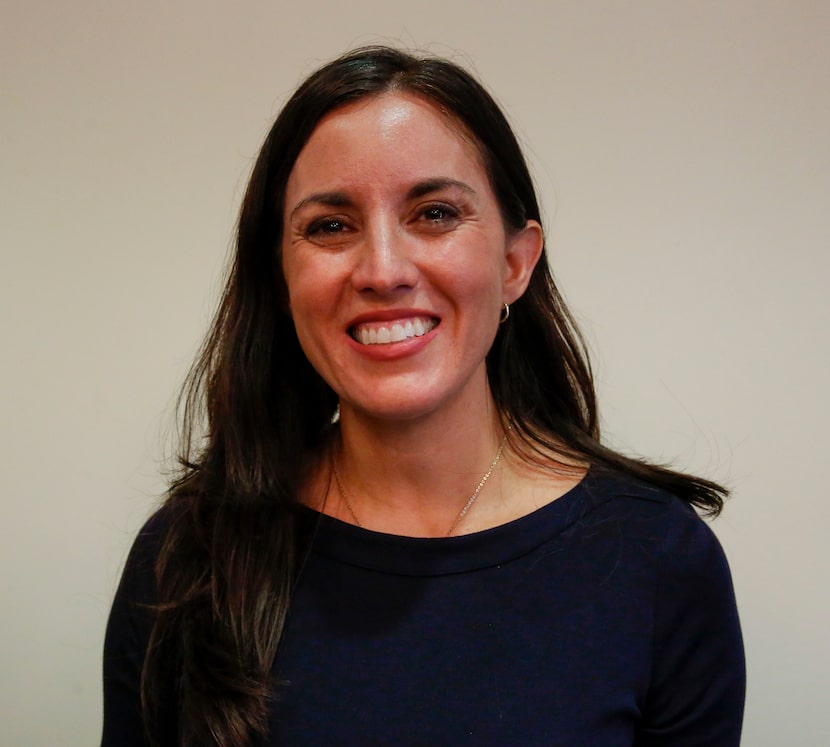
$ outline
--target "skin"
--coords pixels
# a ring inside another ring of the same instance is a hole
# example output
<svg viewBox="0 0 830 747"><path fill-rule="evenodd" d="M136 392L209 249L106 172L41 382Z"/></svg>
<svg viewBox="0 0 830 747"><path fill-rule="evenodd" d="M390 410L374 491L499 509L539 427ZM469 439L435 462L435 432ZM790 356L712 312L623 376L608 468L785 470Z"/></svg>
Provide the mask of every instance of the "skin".
<svg viewBox="0 0 830 747"><path fill-rule="evenodd" d="M292 316L305 355L340 397L342 441L334 458L364 526L402 534L431 536L444 533L492 459L502 438L486 376L485 357L497 332L502 305L516 300L524 291L543 247L541 226L531 220L521 231L507 232L477 150L459 127L426 100L408 94L387 93L337 109L320 122L294 164L286 188L282 258ZM309 486L309 497L328 494L331 472L321 464ZM479 498L481 505L512 480L503 466ZM352 521L339 499L326 503L322 510ZM476 507L479 517L495 524L504 516ZM482 527L465 519L465 531ZM386 344L364 344L377 338Z"/></svg>

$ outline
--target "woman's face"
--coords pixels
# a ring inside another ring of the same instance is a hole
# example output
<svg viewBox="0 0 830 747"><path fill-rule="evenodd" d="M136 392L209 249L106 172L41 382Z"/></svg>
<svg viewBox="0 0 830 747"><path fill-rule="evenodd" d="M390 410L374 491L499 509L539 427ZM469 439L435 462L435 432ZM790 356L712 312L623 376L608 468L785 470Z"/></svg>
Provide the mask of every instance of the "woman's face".
<svg viewBox="0 0 830 747"><path fill-rule="evenodd" d="M389 93L363 100L332 112L320 122L293 166L286 188L282 258L292 315L300 343L310 362L341 398L341 415L351 410L382 419L412 419L451 407L483 407L489 397L484 360L494 339L502 306L521 296L541 250L541 228L534 222L515 234L507 235L486 173L475 147L430 103L412 95Z"/></svg>

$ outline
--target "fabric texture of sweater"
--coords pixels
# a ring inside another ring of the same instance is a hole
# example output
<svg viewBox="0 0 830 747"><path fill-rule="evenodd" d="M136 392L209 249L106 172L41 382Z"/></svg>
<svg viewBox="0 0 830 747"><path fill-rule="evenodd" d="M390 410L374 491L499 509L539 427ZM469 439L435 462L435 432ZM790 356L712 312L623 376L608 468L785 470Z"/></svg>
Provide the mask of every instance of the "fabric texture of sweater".
<svg viewBox="0 0 830 747"><path fill-rule="evenodd" d="M729 569L717 539L688 505L660 490L623 476L591 470L581 483L560 498L513 522L475 534L435 539L401 537L369 531L308 510L308 521L317 524L310 552L297 585L274 673L276 682L268 745L325 747L512 745L519 747L734 747L739 744L745 685L743 647ZM113 605L105 643L103 747L144 747L138 679L152 619L144 604L153 600L152 563L166 521L164 508L143 528L132 549ZM163 747L176 745L174 715L164 724ZM171 681L168 695L175 703L175 686Z"/></svg>

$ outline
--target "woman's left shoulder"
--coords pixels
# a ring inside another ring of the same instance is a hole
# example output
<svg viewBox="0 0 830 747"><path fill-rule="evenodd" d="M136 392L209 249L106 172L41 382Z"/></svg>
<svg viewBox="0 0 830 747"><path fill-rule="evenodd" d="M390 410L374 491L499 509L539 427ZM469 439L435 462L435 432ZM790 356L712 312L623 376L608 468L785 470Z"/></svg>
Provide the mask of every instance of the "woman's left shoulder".
<svg viewBox="0 0 830 747"><path fill-rule="evenodd" d="M589 523L609 526L620 535L643 543L665 559L673 559L694 565L696 561L708 562L715 558L724 563L722 547L709 524L688 502L667 490L619 472L591 473L586 477L584 489L589 503L593 504L593 510L589 510L586 517Z"/></svg>

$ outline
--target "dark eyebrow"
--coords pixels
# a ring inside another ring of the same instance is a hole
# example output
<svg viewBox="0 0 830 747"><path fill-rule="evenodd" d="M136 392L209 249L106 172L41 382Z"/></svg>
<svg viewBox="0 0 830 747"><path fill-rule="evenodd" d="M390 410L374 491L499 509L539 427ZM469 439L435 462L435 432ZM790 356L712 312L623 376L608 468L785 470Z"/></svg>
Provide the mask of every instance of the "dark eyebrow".
<svg viewBox="0 0 830 747"><path fill-rule="evenodd" d="M476 196L475 190L466 183L447 177L436 177L421 181L412 186L407 193L407 200L415 199L449 188L457 188L471 195ZM320 192L311 194L300 201L291 212L291 218L306 205L313 204L323 205L329 207L352 207L354 203L344 192Z"/></svg>
<svg viewBox="0 0 830 747"><path fill-rule="evenodd" d="M436 177L419 182L410 189L407 194L407 199L413 199L425 196L431 193L454 187L472 195L476 195L475 190L466 183L446 177Z"/></svg>
<svg viewBox="0 0 830 747"><path fill-rule="evenodd" d="M350 207L354 204L343 192L318 192L310 195L299 202L292 211L291 218L301 209L309 204L318 204L330 207Z"/></svg>

